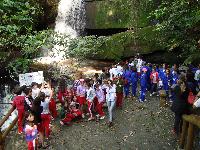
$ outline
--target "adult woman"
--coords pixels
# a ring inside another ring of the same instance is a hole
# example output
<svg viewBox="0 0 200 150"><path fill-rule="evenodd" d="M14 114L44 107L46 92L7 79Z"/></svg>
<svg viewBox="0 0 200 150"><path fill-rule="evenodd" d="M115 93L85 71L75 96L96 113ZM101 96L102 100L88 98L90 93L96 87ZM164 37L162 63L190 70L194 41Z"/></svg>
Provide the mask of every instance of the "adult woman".
<svg viewBox="0 0 200 150"><path fill-rule="evenodd" d="M113 117L113 111L116 101L116 85L114 84L113 83L111 80L108 80L108 82L106 92L106 100L108 108L109 116L109 127L110 127L114 124L112 123Z"/></svg>
<svg viewBox="0 0 200 150"><path fill-rule="evenodd" d="M174 128L173 132L178 136L180 132L180 128L182 123L182 115L188 112L188 104L187 102L188 90L187 90L185 82L182 80L178 80L177 83L178 83L177 86L175 86L173 90L174 94L174 100L172 104L171 110L175 113L175 117Z"/></svg>

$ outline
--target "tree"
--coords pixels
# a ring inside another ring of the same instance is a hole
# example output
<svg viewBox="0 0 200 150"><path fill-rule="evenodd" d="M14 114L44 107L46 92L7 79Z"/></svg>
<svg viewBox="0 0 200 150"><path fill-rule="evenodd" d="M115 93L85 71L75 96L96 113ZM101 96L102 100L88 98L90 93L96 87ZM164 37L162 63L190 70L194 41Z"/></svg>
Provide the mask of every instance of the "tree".
<svg viewBox="0 0 200 150"><path fill-rule="evenodd" d="M199 58L199 51L198 42L200 39L200 4L198 0L172 0L165 1L163 0L162 2L157 9L156 9L151 13L151 17L157 20L157 24L155 25L156 29L156 31L160 33L162 36L159 40L160 43L167 49L171 51L175 50L179 50L181 54L180 53L180 57L184 59L185 63L189 63L194 62L194 60Z"/></svg>

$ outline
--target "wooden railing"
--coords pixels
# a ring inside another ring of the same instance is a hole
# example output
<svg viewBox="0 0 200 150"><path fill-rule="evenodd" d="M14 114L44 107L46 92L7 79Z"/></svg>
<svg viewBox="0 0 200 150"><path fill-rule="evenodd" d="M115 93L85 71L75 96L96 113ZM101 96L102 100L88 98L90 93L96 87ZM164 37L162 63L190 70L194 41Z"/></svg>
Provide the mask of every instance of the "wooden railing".
<svg viewBox="0 0 200 150"><path fill-rule="evenodd" d="M198 127L199 129L200 127L200 116L194 115L183 115L183 120L182 131L180 139L180 148L184 148L184 150L191 150L193 149L194 133L194 126ZM186 139L187 136L187 141Z"/></svg>
<svg viewBox="0 0 200 150"><path fill-rule="evenodd" d="M15 118L9 126L9 127L2 132L1 129L2 126L9 117L10 115L11 117L11 113L15 110L15 107L12 106L12 107L5 116L1 121L0 119L0 150L4 150L5 148L5 141L6 137L12 129L16 124L18 120L18 117Z"/></svg>

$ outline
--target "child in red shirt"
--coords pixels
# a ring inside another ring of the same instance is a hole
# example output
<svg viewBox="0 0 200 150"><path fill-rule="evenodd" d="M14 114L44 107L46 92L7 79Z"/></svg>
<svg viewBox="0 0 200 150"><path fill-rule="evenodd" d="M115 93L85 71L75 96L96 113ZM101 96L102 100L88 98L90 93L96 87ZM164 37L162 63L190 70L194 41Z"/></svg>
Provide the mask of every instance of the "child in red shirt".
<svg viewBox="0 0 200 150"><path fill-rule="evenodd" d="M69 112L70 110L70 112L66 114L65 118L60 121L60 124L62 125L66 124L64 125L70 125L71 121L76 118L82 117L82 113L81 110L76 108L76 103L74 102L73 101L70 105Z"/></svg>
<svg viewBox="0 0 200 150"><path fill-rule="evenodd" d="M23 130L23 122L25 110L24 106L25 100L25 96L23 96L21 95L22 91L22 90L21 88L17 88L14 93L15 94L17 95L14 97L12 106L13 106L17 109L18 113L18 134L22 134Z"/></svg>

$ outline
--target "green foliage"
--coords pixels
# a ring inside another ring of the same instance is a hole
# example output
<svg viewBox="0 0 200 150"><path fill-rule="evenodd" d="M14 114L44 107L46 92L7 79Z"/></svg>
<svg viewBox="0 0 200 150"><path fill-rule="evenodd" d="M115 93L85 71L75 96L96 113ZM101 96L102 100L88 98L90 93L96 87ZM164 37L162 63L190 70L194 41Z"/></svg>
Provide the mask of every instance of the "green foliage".
<svg viewBox="0 0 200 150"><path fill-rule="evenodd" d="M42 15L43 11L38 2L38 0L1 0L0 3L0 35L1 33L0 40L0 50L1 48L0 57L0 62L2 63L4 62L8 64L8 68L16 73L14 74L26 72L30 63L29 59L35 58L40 55L39 48L43 46L47 47L47 48L52 46L51 42L52 38L48 38L52 32L51 30L37 31L38 21L40 16Z"/></svg>
<svg viewBox="0 0 200 150"><path fill-rule="evenodd" d="M32 34L35 29L34 25L37 25L37 20L38 16L41 12L41 10L37 4L35 4L30 0L29 1L25 0L19 0L21 1L15 0L2 0L0 3L0 21L1 19L0 28L1 37L0 40L0 48L4 50L5 51L9 51L18 49L20 44L21 45L24 41L23 41L18 40L20 39L22 35Z"/></svg>
<svg viewBox="0 0 200 150"><path fill-rule="evenodd" d="M153 31L152 27L146 27L148 28L143 28L135 32L131 30L124 32L112 35L113 36L99 36L101 37L90 36L80 37L72 40L69 47L69 52L70 56L76 57L79 58L91 58L106 59L110 59L119 60L123 58L124 57L133 55L138 52L142 54L149 53L156 50L160 49L160 45L156 44L156 42L158 35L154 32Z"/></svg>
<svg viewBox="0 0 200 150"><path fill-rule="evenodd" d="M97 28L122 28L141 27L145 27L149 25L149 20L147 17L150 11L152 11L155 6L154 0L139 0L141 1L135 0L121 0L107 1L106 0L102 1L96 2L96 7L95 26Z"/></svg>
<svg viewBox="0 0 200 150"><path fill-rule="evenodd" d="M160 33L163 37L157 40L169 50L173 51L176 47L176 51L178 49L182 51L181 57L185 59L186 59L185 63L190 63L195 60L193 58L197 59L198 58L193 56L198 53L199 54L198 42L200 38L199 32L200 30L199 26L200 24L200 4L197 0L192 1L186 0L175 0L171 1L163 1L160 6L156 10L151 13L151 17L158 20L159 23L154 27L156 27L156 31Z"/></svg>
<svg viewBox="0 0 200 150"><path fill-rule="evenodd" d="M122 33L111 36L102 36L98 37L92 36L88 36L77 38L71 41L69 48L69 52L71 56L79 58L85 58L85 57L89 58L93 57L94 58L115 59L120 59L123 55L124 48L130 43L131 38L133 38L133 34L130 33L132 32L125 32L127 33Z"/></svg>
<svg viewBox="0 0 200 150"><path fill-rule="evenodd" d="M29 68L29 66L32 61L28 59L18 58L8 64L8 68L13 74L13 75L17 76L21 73L25 73L28 72Z"/></svg>

